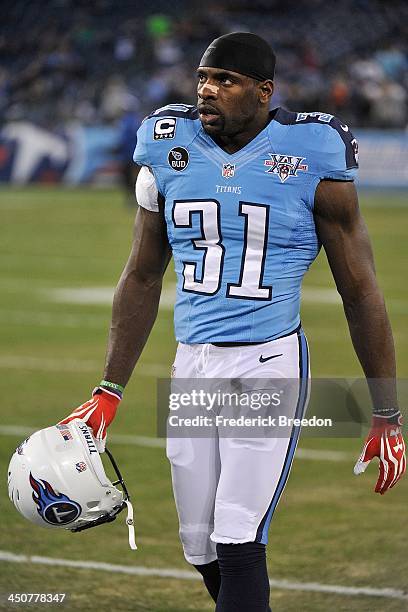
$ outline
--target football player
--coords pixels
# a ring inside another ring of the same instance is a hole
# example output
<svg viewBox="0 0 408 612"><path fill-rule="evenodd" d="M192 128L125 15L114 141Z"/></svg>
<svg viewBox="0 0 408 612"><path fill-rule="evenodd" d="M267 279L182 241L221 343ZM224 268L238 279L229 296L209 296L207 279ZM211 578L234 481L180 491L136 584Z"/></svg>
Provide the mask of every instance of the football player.
<svg viewBox="0 0 408 612"><path fill-rule="evenodd" d="M174 330L179 343L173 369L175 380L205 378L285 378L299 381L292 415L303 417L308 394L309 364L307 341L300 324L299 312L301 279L323 245L344 306L352 341L367 379L381 382L370 386L373 403L373 425L354 472L361 473L375 455L380 458L380 471L375 491L382 494L395 485L405 471L405 451L395 387L395 364L393 340L383 298L377 284L371 247L353 183L357 170L357 143L348 126L327 113L294 113L281 108L270 111L276 57L267 41L251 33L231 33L213 41L202 56L197 73L197 107L175 104L159 109L146 118L138 132L134 161L142 166L136 186L138 209L131 253L115 293L104 378L89 401L74 411L64 422L80 417L90 425L101 447L124 390L156 319L164 273L172 255L178 280ZM223 436L168 438L167 448L185 558L200 571L218 612L266 612L269 608L269 587L265 551L271 519L288 477L299 435L299 427L294 425L285 437L247 438Z"/></svg>

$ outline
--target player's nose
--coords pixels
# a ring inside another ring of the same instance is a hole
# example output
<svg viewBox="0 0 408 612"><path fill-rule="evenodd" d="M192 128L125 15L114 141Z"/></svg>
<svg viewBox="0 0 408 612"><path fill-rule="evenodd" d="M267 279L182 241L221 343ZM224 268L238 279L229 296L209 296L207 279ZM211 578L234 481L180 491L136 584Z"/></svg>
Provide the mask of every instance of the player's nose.
<svg viewBox="0 0 408 612"><path fill-rule="evenodd" d="M204 100L209 99L216 99L218 96L219 87L216 85L208 81L206 81L206 82L199 86L198 89L198 96Z"/></svg>

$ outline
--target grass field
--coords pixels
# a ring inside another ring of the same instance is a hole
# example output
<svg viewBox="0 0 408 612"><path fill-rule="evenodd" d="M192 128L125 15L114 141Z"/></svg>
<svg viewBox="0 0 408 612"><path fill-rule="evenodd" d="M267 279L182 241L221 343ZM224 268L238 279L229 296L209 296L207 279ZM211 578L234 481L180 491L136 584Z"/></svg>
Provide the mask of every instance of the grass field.
<svg viewBox="0 0 408 612"><path fill-rule="evenodd" d="M47 531L32 526L18 515L6 496L6 470L12 451L25 435L13 435L3 427L41 428L51 425L87 399L93 386L101 379L111 306L103 299L118 278L129 251L133 214L122 206L122 195L116 191L33 189L2 190L0 194L1 228L0 386L3 402L0 420L1 434L1 552L155 568L190 569L184 561L178 539L178 529L170 482L169 468L163 449L132 444L110 444L126 479L135 503L138 552L129 551L122 517L113 524L80 534ZM300 449L332 449L346 453L344 461L296 459L289 482L271 527L268 554L271 578L306 583L408 590L407 520L408 478L382 498L372 493L377 468L372 466L358 479L351 472L363 440L303 438ZM127 610L160 612L207 611L214 609L200 582L150 576L134 576L117 573L1 561L0 592L68 592L67 609L90 611ZM386 297L396 342L399 376L408 378L406 262L408 258L408 210L401 195L362 196L362 206L374 244L378 276ZM324 256L320 255L306 278L302 320L309 339L314 376L360 376L360 368L352 350L342 309L333 297L333 285ZM111 433L155 436L155 388L157 376L166 376L175 351L171 308L162 309L142 358L129 385L119 415L110 429ZM271 593L274 612L346 610L360 612L408 610L408 602L392 598L274 588ZM81 289L101 303L80 303ZM166 278L166 292L174 281L171 270ZM0 609L14 609L11 605L0 598ZM45 607L29 605L33 610Z"/></svg>

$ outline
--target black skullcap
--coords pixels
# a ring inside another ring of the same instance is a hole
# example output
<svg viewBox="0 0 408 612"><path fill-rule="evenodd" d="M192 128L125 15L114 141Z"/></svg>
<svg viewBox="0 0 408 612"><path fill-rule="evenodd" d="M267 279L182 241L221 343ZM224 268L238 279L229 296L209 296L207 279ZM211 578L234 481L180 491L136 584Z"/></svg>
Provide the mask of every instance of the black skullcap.
<svg viewBox="0 0 408 612"><path fill-rule="evenodd" d="M274 52L268 43L261 37L252 33L242 32L236 32L224 35L214 40L209 46L202 57L200 63L200 67L205 67L218 68L239 73L261 81L269 79L273 81L276 61Z"/></svg>

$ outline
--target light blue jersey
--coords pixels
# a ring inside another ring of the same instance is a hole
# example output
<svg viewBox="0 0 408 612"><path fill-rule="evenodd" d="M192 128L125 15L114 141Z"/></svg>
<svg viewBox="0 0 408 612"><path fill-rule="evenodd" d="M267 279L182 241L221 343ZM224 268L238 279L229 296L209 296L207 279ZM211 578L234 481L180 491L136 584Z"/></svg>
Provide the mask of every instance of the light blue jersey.
<svg viewBox="0 0 408 612"><path fill-rule="evenodd" d="M303 276L321 248L316 234L313 213L315 190L320 180L326 178L344 181L354 180L357 169L357 144L348 127L332 116L324 113L293 113L280 108L271 113L271 121L252 141L234 154L228 154L219 147L203 129L195 107L179 104L159 109L144 121L138 132L134 161L151 169L155 177L159 192L164 196L168 237L172 248L177 278L177 295L175 309L176 340L186 343L229 342L259 342L273 340L290 332L299 326L300 293Z"/></svg>

